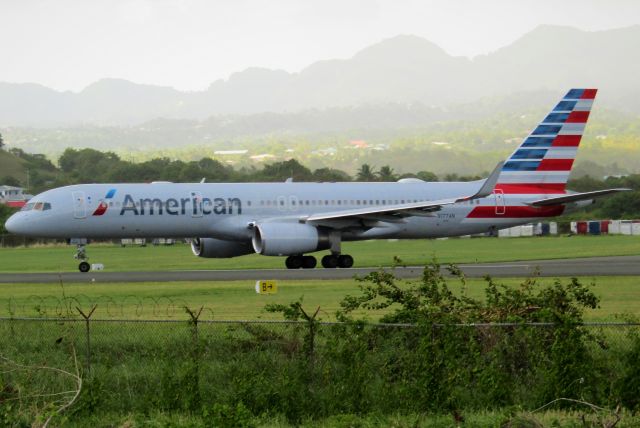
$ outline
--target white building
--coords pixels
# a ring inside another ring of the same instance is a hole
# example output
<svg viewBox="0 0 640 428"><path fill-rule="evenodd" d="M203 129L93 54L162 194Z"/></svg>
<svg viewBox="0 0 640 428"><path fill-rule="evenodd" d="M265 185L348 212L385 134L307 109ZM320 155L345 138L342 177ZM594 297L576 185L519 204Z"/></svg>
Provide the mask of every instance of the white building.
<svg viewBox="0 0 640 428"><path fill-rule="evenodd" d="M0 185L0 203L12 206L20 207L26 203L33 195L26 194L22 191L25 189L19 187L4 185Z"/></svg>

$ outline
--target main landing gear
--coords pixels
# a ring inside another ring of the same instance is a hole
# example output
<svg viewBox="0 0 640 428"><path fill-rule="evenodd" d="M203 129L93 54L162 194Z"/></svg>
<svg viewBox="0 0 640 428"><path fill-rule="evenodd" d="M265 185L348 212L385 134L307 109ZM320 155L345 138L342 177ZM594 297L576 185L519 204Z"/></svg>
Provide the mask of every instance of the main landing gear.
<svg viewBox="0 0 640 428"><path fill-rule="evenodd" d="M307 269L312 269L316 267L317 261L315 257L311 256L293 255L295 256L290 256L286 258L285 264L288 269L298 269L302 268Z"/></svg>
<svg viewBox="0 0 640 428"><path fill-rule="evenodd" d="M351 268L354 263L353 257L349 255L334 254L324 256L321 260L321 263L324 268ZM314 256L308 256L296 255L287 257L285 264L288 269L312 269L316 267L317 261Z"/></svg>
<svg viewBox="0 0 640 428"><path fill-rule="evenodd" d="M354 265L354 260L352 256L345 254L341 254L341 237L339 231L333 231L328 234L330 244L329 248L332 253L324 256L321 260L322 267L331 269L336 268L350 268ZM293 255L288 257L287 258L285 264L288 269L298 269L302 268L307 269L312 269L316 267L317 261L315 256Z"/></svg>

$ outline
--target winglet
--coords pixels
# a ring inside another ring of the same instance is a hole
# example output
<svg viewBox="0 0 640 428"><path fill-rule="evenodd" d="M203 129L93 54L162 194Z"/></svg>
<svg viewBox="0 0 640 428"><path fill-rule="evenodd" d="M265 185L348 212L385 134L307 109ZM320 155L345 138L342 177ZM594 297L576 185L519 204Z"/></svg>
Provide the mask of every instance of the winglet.
<svg viewBox="0 0 640 428"><path fill-rule="evenodd" d="M478 191L477 193L470 197L465 198L462 200L476 199L483 198L488 196L492 194L496 185L504 164L504 161L500 161L497 165Z"/></svg>

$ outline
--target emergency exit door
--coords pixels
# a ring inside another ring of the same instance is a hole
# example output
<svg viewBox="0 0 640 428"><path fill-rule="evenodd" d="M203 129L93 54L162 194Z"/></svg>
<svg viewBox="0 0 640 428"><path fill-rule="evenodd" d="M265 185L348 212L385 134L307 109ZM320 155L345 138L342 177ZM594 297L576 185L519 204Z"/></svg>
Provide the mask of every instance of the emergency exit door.
<svg viewBox="0 0 640 428"><path fill-rule="evenodd" d="M506 211L505 200L503 191L500 189L495 189L494 191L495 205L495 214L498 215L504 215Z"/></svg>
<svg viewBox="0 0 640 428"><path fill-rule="evenodd" d="M86 218L86 201L84 192L80 191L75 191L77 192L72 192L73 204L73 208L74 218L78 219L82 219Z"/></svg>

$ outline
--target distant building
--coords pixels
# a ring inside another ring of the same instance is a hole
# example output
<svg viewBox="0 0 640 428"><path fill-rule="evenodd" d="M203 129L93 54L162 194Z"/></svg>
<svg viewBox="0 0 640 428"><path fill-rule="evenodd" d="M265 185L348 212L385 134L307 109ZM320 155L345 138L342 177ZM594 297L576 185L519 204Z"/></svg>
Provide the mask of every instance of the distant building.
<svg viewBox="0 0 640 428"><path fill-rule="evenodd" d="M4 185L0 185L0 203L13 207L23 207L26 203L33 195L26 194L23 192L23 188L11 186Z"/></svg>
<svg viewBox="0 0 640 428"><path fill-rule="evenodd" d="M256 161L265 161L273 159L277 158L276 157L276 156L272 154L260 154L258 155L250 156L250 159Z"/></svg>
<svg viewBox="0 0 640 428"><path fill-rule="evenodd" d="M220 150L214 151L214 154L223 156L230 155L243 155L248 153L248 150Z"/></svg>
<svg viewBox="0 0 640 428"><path fill-rule="evenodd" d="M363 140L353 140L348 143L354 148L361 149L363 149L370 147L368 146L370 145Z"/></svg>

